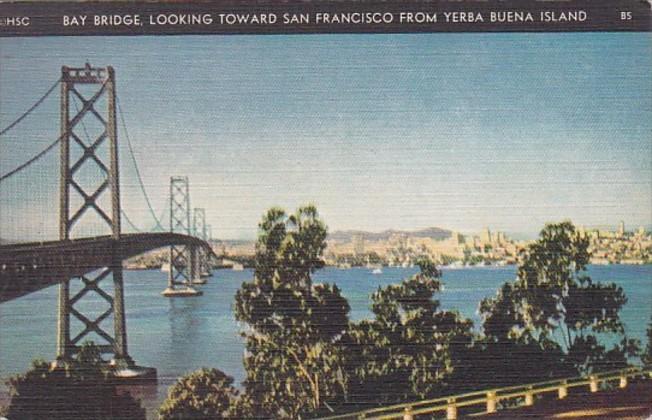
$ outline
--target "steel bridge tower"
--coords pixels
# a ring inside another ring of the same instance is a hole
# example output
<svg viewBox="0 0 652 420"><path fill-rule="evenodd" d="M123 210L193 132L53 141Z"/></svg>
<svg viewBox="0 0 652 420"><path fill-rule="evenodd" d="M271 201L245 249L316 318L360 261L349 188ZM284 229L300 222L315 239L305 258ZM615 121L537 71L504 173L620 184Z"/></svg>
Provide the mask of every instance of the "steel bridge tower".
<svg viewBox="0 0 652 420"><path fill-rule="evenodd" d="M208 250L201 248L194 249L194 255L195 259L192 266L194 270L192 278L193 280L193 284L206 284L206 279L204 278L211 276L210 257ZM205 217L205 209L201 208L195 208L194 210L193 225L194 235L199 238L205 241L207 240L207 227Z"/></svg>
<svg viewBox="0 0 652 420"><path fill-rule="evenodd" d="M173 297L177 296L181 297L200 296L202 292L192 287L193 274L196 270L196 251L195 247L179 245L171 245L169 252L169 263L168 286L162 293L163 296L169 297ZM174 176L170 178L170 232L191 235L192 231L190 211L189 181L187 177Z"/></svg>
<svg viewBox="0 0 652 420"><path fill-rule="evenodd" d="M116 90L115 73L112 67L94 68L87 63L84 68L62 67L61 82L60 121L61 128L60 145L60 176L59 231L60 240L70 240L75 226L90 219L99 220L109 231L116 244L121 237L121 214L116 116ZM110 253L112 264L100 270L80 277L69 278L60 283L58 303L57 364L61 365L79 351L82 340L95 339L102 353L112 355L111 364L118 368L136 368L128 352L125 316L122 259L121 251L117 244L105 253ZM107 304L107 309L98 316L93 315L84 303L93 293ZM70 324L72 319L81 323L81 331L73 331ZM112 280L112 294L99 286ZM74 293L71 287L78 278L81 282L81 289ZM112 332L104 328L101 322L113 320ZM82 174L96 173L95 179L89 182ZM96 129L90 138L85 121ZM146 374L155 374L155 369L139 368ZM88 138L86 143L80 136L79 132L84 132ZM76 106L76 99L81 103L81 110Z"/></svg>
<svg viewBox="0 0 652 420"><path fill-rule="evenodd" d="M212 226L206 223L203 237L202 239L209 244L210 248L207 250L203 250L206 254L205 263L205 270L208 277L210 277L214 274L212 273L213 269L212 262L215 255L212 251L212 245L210 245L210 241L212 241Z"/></svg>

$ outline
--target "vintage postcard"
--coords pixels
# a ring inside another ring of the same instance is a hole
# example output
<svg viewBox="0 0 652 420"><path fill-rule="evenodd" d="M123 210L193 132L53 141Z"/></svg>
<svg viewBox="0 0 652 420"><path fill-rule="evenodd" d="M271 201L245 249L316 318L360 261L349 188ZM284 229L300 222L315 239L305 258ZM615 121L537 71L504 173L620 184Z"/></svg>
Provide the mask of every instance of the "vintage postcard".
<svg viewBox="0 0 652 420"><path fill-rule="evenodd" d="M490 418L643 419L652 417L652 49L651 4L645 1L285 1L206 2L0 2L0 419L427 419Z"/></svg>

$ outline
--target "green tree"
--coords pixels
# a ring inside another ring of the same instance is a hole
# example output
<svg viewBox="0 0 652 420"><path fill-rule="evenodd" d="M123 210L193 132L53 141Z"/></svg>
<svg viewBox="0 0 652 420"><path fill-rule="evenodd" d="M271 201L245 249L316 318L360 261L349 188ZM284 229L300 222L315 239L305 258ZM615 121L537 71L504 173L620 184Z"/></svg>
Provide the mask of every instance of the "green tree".
<svg viewBox="0 0 652 420"><path fill-rule="evenodd" d="M647 335L648 341L645 352L641 358L644 364L651 365L652 365L652 315L647 330Z"/></svg>
<svg viewBox="0 0 652 420"><path fill-rule="evenodd" d="M623 324L619 314L627 299L622 288L612 283L605 284L593 281L585 271L590 259L588 239L579 234L570 221L556 224L549 224L541 231L539 239L524 251L515 282L503 284L496 297L483 300L480 306L486 338L485 343L485 355L508 357L502 370L492 370L503 376L492 374L492 380L513 383L520 380L530 381L533 375L554 376L588 373L594 371L627 366L627 358L636 353L636 342L626 338ZM609 348L605 343L614 341L614 336L617 342Z"/></svg>
<svg viewBox="0 0 652 420"><path fill-rule="evenodd" d="M259 226L259 236L256 246L256 261L253 281L244 283L236 295L235 313L237 320L245 323L246 353L244 362L247 375L245 382L246 396L256 412L276 417L298 418L308 413L317 413L324 409L326 398L340 398L346 389L346 378L341 366L340 348L338 342L347 327L349 306L337 286L328 284L312 284L311 274L325 265L322 259L327 231L314 206L306 206L289 216L279 208L269 209Z"/></svg>
<svg viewBox="0 0 652 420"><path fill-rule="evenodd" d="M235 406L235 402L238 397L238 392L233 386L233 378L216 369L207 369L203 368L181 378L169 390L168 395L159 410L159 419L164 420L210 419L231 418L230 412Z"/></svg>
<svg viewBox="0 0 652 420"><path fill-rule="evenodd" d="M350 377L350 403L375 401L378 405L439 395L450 390L455 378L455 370L464 354L472 343L473 338L471 321L460 316L457 312L442 310L439 301L433 298L441 290L440 273L430 260L423 259L418 262L420 272L400 283L380 288L372 296L372 308L374 319L352 323L346 338L348 370Z"/></svg>
<svg viewBox="0 0 652 420"><path fill-rule="evenodd" d="M127 393L118 393L115 384L111 382L106 366L102 360L98 348L91 343L83 345L78 355L62 367L53 367L45 361L34 361L32 369L21 375L14 376L7 382L11 399L4 415L11 419L60 419L65 420L78 418L104 420L113 419L145 419L145 410Z"/></svg>

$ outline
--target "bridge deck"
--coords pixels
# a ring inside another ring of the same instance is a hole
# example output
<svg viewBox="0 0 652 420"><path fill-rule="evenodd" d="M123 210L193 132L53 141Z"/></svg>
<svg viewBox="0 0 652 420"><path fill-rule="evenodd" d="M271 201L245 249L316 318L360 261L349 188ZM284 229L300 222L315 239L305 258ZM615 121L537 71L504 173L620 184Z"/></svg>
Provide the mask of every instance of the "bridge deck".
<svg viewBox="0 0 652 420"><path fill-rule="evenodd" d="M147 251L171 245L192 245L210 248L205 241L191 236L174 233L139 233L137 234L123 234L119 240L106 236L60 241L39 242L0 246L0 303L17 298L58 283L65 279L85 274L111 264L115 255L122 260L141 254Z"/></svg>

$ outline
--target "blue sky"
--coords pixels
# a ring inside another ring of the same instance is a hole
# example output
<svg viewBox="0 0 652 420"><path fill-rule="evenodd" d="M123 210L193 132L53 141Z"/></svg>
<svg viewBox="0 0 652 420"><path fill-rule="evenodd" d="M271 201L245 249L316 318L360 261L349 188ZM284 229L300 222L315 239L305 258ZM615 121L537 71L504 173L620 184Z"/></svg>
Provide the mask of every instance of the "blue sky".
<svg viewBox="0 0 652 420"><path fill-rule="evenodd" d="M273 204L292 209L306 202L315 203L331 229L416 229L434 225L470 233L488 227L522 235L535 235L545 222L566 219L589 226L613 226L623 219L629 227L652 224L652 37L646 33L577 33L569 34L450 34L152 37L77 37L0 39L0 128L5 126L39 97L59 75L61 65L113 65L117 74L118 94L142 174L157 211L164 205L170 175L189 175L192 206L205 207L215 236L225 238L253 238L262 213ZM24 174L0 186L0 236L56 234L57 157L55 152ZM58 94L54 94L16 130L0 138L0 172L6 172L56 138L58 131ZM123 208L138 225L153 224L138 190L124 140L121 136Z"/></svg>

